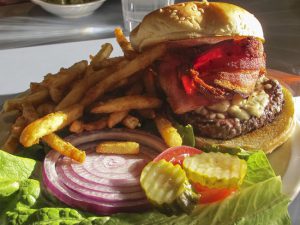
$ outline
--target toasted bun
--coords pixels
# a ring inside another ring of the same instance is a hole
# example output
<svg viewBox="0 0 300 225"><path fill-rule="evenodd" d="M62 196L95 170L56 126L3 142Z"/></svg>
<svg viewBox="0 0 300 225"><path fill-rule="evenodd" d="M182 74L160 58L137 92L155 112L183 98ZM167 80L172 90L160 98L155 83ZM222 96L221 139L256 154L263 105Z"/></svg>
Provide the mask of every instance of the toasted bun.
<svg viewBox="0 0 300 225"><path fill-rule="evenodd" d="M294 104L292 95L287 89L283 88L284 97L285 101L283 108L281 112L272 123L268 124L261 128L244 135L228 140L222 141L224 140L208 139L209 138L196 137L196 146L200 148L208 144L219 144L233 146L238 146L243 148L247 150L263 150L267 153L271 153L275 149L286 141L291 135L294 130L296 123L294 119Z"/></svg>
<svg viewBox="0 0 300 225"><path fill-rule="evenodd" d="M202 38L209 37L208 41L211 41L211 37L236 37L252 36L264 40L263 31L260 22L251 14L242 8L232 4L217 2L210 2L205 1L201 2L192 2L180 3L159 9L145 16L140 25L133 30L130 35L130 40L133 47L139 51L152 45L167 41Z"/></svg>

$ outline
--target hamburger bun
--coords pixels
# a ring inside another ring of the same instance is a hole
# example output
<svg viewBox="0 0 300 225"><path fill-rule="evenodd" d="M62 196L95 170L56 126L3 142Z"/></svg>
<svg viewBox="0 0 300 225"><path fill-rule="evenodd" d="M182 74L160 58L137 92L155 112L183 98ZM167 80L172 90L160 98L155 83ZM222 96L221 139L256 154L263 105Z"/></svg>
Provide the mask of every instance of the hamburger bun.
<svg viewBox="0 0 300 225"><path fill-rule="evenodd" d="M218 40L223 40L227 38L252 36L264 40L263 30L261 25L255 16L242 8L232 4L217 2L210 2L205 1L201 2L194 2L180 3L159 9L145 16L140 25L133 30L130 35L130 40L132 45L135 50L140 51L150 46L163 42L190 39L197 39L201 38L202 43L207 43L218 42Z"/></svg>
<svg viewBox="0 0 300 225"><path fill-rule="evenodd" d="M275 149L288 140L294 130L296 123L294 119L294 104L292 94L285 88L283 88L284 99L285 101L281 112L275 119L272 123L269 123L262 127L244 135L228 140L222 140L212 139L200 137L196 137L196 146L200 148L207 145L216 144L232 146L238 146L243 148L247 150L262 150L267 153L271 153Z"/></svg>

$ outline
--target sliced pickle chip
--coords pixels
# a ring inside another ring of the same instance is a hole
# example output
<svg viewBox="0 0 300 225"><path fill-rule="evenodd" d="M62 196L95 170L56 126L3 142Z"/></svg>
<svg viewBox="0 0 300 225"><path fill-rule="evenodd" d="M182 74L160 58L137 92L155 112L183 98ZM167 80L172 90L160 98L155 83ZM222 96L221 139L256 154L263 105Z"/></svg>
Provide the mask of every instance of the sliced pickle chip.
<svg viewBox="0 0 300 225"><path fill-rule="evenodd" d="M199 197L193 190L191 185L188 180L184 170L179 165L175 165L165 160L161 160L157 162L151 162L146 165L142 172L140 180L141 185L144 190L148 200L160 210L166 213L171 214L177 213L183 210L188 213L196 206L198 201Z"/></svg>
<svg viewBox="0 0 300 225"><path fill-rule="evenodd" d="M213 152L208 153L204 153L192 156L186 157L183 162L183 167L187 175L188 179L194 182L199 183L204 186L211 188L237 188L241 185L246 174L247 168L247 164L245 160L243 160L236 156L227 153Z"/></svg>

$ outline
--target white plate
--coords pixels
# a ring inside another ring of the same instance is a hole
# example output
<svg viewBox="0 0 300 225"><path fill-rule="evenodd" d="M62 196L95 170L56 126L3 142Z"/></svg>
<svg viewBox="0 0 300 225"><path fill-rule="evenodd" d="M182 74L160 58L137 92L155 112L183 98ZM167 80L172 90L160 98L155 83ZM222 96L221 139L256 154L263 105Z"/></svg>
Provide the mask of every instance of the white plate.
<svg viewBox="0 0 300 225"><path fill-rule="evenodd" d="M90 41L48 45L35 47L24 48L5 50L0 50L0 60L1 64L0 69L0 83L2 84L0 90L0 101L11 94L23 92L23 91L28 89L30 82L40 82L47 73L55 73L62 67L66 67L70 66L75 62L85 59L89 59L89 55L94 55L100 48L103 43L109 42L114 46L114 50L112 56L117 56L122 54L121 50L114 39L104 39L96 41ZM268 156L276 173L282 176L283 184L283 192L287 194L292 198L296 196L300 188L300 175L299 171L300 159L300 128L299 123L297 123L296 130L290 140ZM4 125L0 123L0 137L7 135L7 129ZM298 116L300 112L300 100L298 97L297 110ZM0 118L0 122L4 120L6 125L8 124L9 118Z"/></svg>

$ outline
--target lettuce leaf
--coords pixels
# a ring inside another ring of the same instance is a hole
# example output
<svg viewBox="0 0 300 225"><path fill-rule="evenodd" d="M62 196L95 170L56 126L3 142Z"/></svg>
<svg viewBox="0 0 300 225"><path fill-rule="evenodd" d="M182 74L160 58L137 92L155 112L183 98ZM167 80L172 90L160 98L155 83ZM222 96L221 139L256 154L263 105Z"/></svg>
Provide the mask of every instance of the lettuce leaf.
<svg viewBox="0 0 300 225"><path fill-rule="evenodd" d="M11 180L20 181L29 178L29 177L34 169L35 165L35 160L15 156L1 150L0 151L0 183L5 180Z"/></svg>
<svg viewBox="0 0 300 225"><path fill-rule="evenodd" d="M267 158L266 154L262 151L259 151L255 153L251 155L250 155L247 161L247 173L245 179L243 183L243 187L246 187L253 184L261 182L270 178L275 177L275 173L272 168Z"/></svg>

